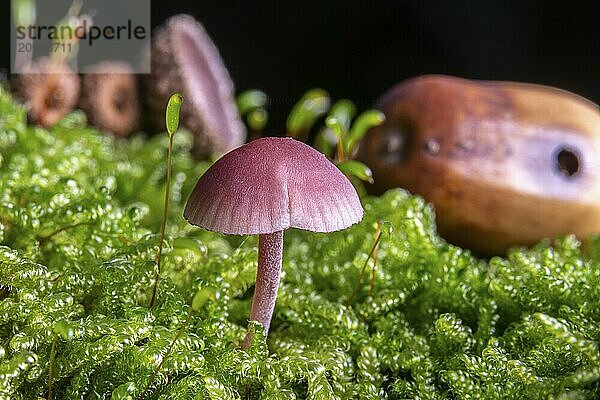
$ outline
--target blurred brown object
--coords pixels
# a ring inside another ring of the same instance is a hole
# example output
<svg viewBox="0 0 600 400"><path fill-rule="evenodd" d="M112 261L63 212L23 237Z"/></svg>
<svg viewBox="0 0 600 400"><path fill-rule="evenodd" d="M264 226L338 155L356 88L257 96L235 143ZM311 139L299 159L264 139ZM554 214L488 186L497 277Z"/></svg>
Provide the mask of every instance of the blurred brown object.
<svg viewBox="0 0 600 400"><path fill-rule="evenodd" d="M181 125L191 131L194 136L193 153L198 157L207 157L213 154L222 154L244 143L246 135L245 127L240 117L235 103L233 83L216 47L200 23L189 15L181 14L170 17L157 31L152 41L151 64L152 72L147 82L147 100L153 127L156 131L164 131L164 109L170 96L175 92L181 92L185 100L181 109Z"/></svg>
<svg viewBox="0 0 600 400"><path fill-rule="evenodd" d="M46 127L53 125L74 109L78 101L80 92L80 83L79 76L75 73L64 63L55 61L49 58L42 58L23 68L23 73L14 75L11 85L16 98L25 104L29 120L33 123Z"/></svg>
<svg viewBox="0 0 600 400"><path fill-rule="evenodd" d="M80 103L80 107L86 114L90 122L100 129L109 131L118 136L126 137L138 129L140 121L140 109L137 80L132 68L126 63L115 61L105 61L92 66L86 70L82 80L82 95Z"/></svg>
<svg viewBox="0 0 600 400"><path fill-rule="evenodd" d="M445 76L422 76L398 84L381 97L376 107L386 114L387 122L369 132L361 144L358 158L372 168L375 181L372 192L379 193L393 187L402 187L422 196L435 206L439 233L449 241L471 249L481 255L502 254L511 246L531 245L542 239L573 233L582 238L600 231L600 114L598 105L569 92L546 86L511 82L475 81Z"/></svg>

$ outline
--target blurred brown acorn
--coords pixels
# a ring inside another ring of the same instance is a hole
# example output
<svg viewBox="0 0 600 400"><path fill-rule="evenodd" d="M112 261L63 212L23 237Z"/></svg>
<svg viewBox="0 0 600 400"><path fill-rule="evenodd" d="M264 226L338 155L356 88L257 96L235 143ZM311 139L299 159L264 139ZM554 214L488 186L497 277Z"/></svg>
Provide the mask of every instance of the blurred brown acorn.
<svg viewBox="0 0 600 400"><path fill-rule="evenodd" d="M542 239L573 233L581 238L600 231L600 113L597 105L572 93L550 87L510 82L474 81L444 76L423 76L400 83L382 96L376 106L386 114L386 123L370 131L361 144L358 158L372 168L375 182L371 189L377 194L394 187L402 187L422 196L435 205L439 233L451 242L469 248L482 255L501 254L512 246L533 244Z"/></svg>
<svg viewBox="0 0 600 400"><path fill-rule="evenodd" d="M132 68L127 63L115 61L105 61L90 67L86 70L82 80L82 95L80 103L81 109L86 113L90 123L103 130L109 131L118 136L124 137L128 136L140 127L140 109L137 80Z"/></svg>
<svg viewBox="0 0 600 400"><path fill-rule="evenodd" d="M206 157L212 154L221 154L244 143L246 133L235 103L233 84L215 46L200 23L191 16L182 14L171 17L157 31L153 39L151 55L151 75L147 82L147 98L149 109L149 114L155 130L164 132L164 109L170 95L175 92L181 92L185 99L181 109L181 125L189 129L194 135L193 153L199 157Z"/></svg>
<svg viewBox="0 0 600 400"><path fill-rule="evenodd" d="M79 76L75 73L64 63L54 61L49 58L42 58L25 67L21 74L14 75L12 82L12 89L16 98L25 104L29 120L33 123L46 127L53 125L74 109L79 98L80 90Z"/></svg>

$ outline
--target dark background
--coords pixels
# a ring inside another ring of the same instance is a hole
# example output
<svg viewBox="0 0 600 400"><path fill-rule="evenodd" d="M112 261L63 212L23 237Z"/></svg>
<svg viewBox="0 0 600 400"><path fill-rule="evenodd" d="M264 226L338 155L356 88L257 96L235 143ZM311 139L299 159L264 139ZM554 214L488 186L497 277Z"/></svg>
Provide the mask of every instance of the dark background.
<svg viewBox="0 0 600 400"><path fill-rule="evenodd" d="M524 81L552 85L575 92L600 103L600 1L510 1L501 0L411 1L377 0L366 1L334 0L310 1L164 1L154 0L152 6L152 23L154 28L171 15L182 12L190 13L202 22L218 47L238 90L260 88L271 96L269 132L274 133L284 127L285 118L293 103L307 90L313 87L321 87L329 91L334 99L345 97L354 100L361 110L370 107L376 98L395 83L412 76L433 73L449 74L467 78ZM3 35L0 67L8 68L9 0L2 0Z"/></svg>

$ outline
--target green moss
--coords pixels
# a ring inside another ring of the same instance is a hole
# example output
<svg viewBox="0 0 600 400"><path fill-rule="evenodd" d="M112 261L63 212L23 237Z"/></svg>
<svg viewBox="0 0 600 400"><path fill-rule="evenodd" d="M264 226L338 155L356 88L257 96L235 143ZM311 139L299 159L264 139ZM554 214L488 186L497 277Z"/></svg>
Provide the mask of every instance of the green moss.
<svg viewBox="0 0 600 400"><path fill-rule="evenodd" d="M202 289L208 294L195 297L197 311L145 397L153 399L285 399L406 398L439 399L599 398L600 394L600 242L594 239L585 255L574 238L567 237L526 250L515 250L505 259L480 260L440 239L435 230L433 210L419 198L398 189L365 201L366 216L362 223L347 230L326 235L294 230L286 231L282 284L268 343L256 325L255 344L248 353L241 351L256 267L256 238L228 238L188 226L180 214L187 195L207 164L196 164L188 155L190 135L175 136L174 178L168 235L157 307L148 310L166 172L167 136L118 142L89 129L82 114L74 113L49 131L25 125L25 113L4 91L0 94L0 399L34 399L46 396L52 342L56 342L53 384L54 399L138 399L158 363L187 316L196 293ZM351 304L347 305L373 242L377 218L391 222L395 233L382 239L378 257L374 295L369 297L367 280Z"/></svg>

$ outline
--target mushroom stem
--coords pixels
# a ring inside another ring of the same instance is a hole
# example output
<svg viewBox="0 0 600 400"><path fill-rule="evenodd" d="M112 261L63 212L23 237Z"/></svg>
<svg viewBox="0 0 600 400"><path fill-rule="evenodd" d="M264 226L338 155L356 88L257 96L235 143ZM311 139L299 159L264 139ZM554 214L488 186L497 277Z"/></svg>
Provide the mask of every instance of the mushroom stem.
<svg viewBox="0 0 600 400"><path fill-rule="evenodd" d="M250 321L258 321L263 325L265 335L268 334L270 324L276 300L282 266L283 244L283 230L271 233L259 235L259 242L258 265L256 281L250 317ZM248 332L244 341L243 348L247 349L251 343L252 335Z"/></svg>

